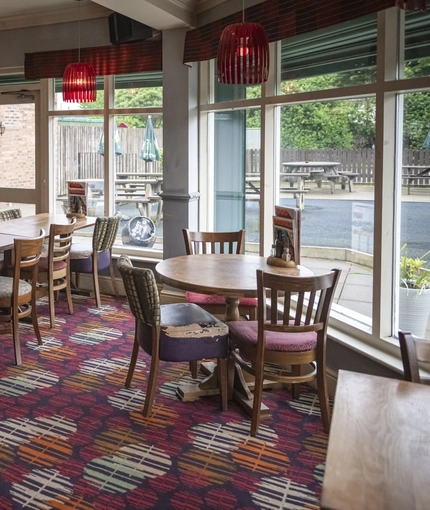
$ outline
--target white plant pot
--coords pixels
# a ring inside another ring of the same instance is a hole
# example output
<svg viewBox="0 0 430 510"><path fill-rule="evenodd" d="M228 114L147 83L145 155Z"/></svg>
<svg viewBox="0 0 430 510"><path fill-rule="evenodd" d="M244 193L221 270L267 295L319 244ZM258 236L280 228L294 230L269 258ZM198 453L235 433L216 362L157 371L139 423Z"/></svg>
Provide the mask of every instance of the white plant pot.
<svg viewBox="0 0 430 510"><path fill-rule="evenodd" d="M427 289L420 292L418 289L410 289L399 287L399 329L403 331L409 331L414 335L425 339L426 330L430 311L430 289Z"/></svg>

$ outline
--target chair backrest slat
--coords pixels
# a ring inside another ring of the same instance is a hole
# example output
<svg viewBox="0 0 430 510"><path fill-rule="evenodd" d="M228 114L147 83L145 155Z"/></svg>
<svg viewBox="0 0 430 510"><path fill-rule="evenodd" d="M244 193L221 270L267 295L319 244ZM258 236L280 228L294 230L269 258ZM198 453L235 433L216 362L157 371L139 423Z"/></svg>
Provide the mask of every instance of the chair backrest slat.
<svg viewBox="0 0 430 510"><path fill-rule="evenodd" d="M55 262L65 261L69 258L73 235L76 223L76 217L73 217L69 225L51 224L50 229L48 255L48 264L51 266Z"/></svg>
<svg viewBox="0 0 430 510"><path fill-rule="evenodd" d="M430 380L426 379L422 380L419 370L419 362L423 362L430 363L430 341L416 337L409 332L399 331L399 338L404 374L404 380L412 382L430 384Z"/></svg>
<svg viewBox="0 0 430 510"><path fill-rule="evenodd" d="M232 232L194 232L187 229L183 229L183 233L187 255L198 254L218 253L223 254L240 254L244 252L245 236L245 231L243 230Z"/></svg>
<svg viewBox="0 0 430 510"><path fill-rule="evenodd" d="M257 270L258 308L258 313L265 317L263 329L274 331L321 331L325 334L329 313L335 290L340 274L340 270L334 268L330 273L309 277L305 277L274 274ZM278 299L281 292L285 299Z"/></svg>

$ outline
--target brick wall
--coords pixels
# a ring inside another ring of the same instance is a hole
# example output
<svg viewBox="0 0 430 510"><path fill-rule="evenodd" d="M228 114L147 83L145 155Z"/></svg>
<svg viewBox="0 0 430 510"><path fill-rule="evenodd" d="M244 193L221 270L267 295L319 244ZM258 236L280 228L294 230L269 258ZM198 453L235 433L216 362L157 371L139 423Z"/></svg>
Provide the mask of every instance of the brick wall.
<svg viewBox="0 0 430 510"><path fill-rule="evenodd" d="M0 119L6 127L5 133L0 138L0 149L1 187L25 188L34 189L35 185L35 104L11 104L9 105L0 105Z"/></svg>

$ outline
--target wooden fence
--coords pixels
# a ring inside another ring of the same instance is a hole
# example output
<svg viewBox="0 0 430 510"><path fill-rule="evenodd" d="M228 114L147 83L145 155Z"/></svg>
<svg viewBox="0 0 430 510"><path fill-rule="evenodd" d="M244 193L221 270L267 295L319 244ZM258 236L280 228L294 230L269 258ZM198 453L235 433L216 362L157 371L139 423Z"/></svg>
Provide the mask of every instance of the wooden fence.
<svg viewBox="0 0 430 510"><path fill-rule="evenodd" d="M61 196L66 194L66 181L76 179L103 178L103 171L104 157L98 153L100 139L102 134L102 128L98 126L66 126L60 126L57 144L57 195ZM372 184L374 180L374 171L375 149L281 149L280 162L297 161L335 161L340 162L339 170L357 173L360 175L354 182ZM115 157L115 166L116 174L138 172L162 172L162 162L145 162L139 158L143 142L145 129L141 128L119 128L118 132L120 144L123 151L123 155ZM403 165L430 165L430 150L419 150L405 149L403 153ZM246 172L259 174L260 169L260 150L246 150ZM430 177L425 177L414 182L414 186L418 185L429 184ZM162 133L156 129L158 143L162 148Z"/></svg>
<svg viewBox="0 0 430 510"><path fill-rule="evenodd" d="M61 126L57 143L57 196L63 196L67 194L67 181L78 179L103 179L104 173L104 156L98 153L100 140L102 133L102 128L97 126ZM141 128L120 128L118 130L119 142L124 154L115 157L114 161L116 175L123 173L162 172L162 161L146 162L140 158L145 129ZM157 140L160 144L161 136L157 133Z"/></svg>
<svg viewBox="0 0 430 510"><path fill-rule="evenodd" d="M346 171L360 174L354 182L374 184L374 171L375 149L343 149L339 150L331 149L281 149L281 172L282 170L282 162L297 161L333 161L340 162L339 171ZM403 165L411 165L415 166L426 165L430 166L430 149L422 150L404 149L403 154ZM246 155L247 173L254 173L258 174L260 170L260 150L248 150ZM420 185L429 184L430 175L414 181L414 185ZM403 184L407 184L406 179L404 179ZM417 170L410 174L419 173Z"/></svg>

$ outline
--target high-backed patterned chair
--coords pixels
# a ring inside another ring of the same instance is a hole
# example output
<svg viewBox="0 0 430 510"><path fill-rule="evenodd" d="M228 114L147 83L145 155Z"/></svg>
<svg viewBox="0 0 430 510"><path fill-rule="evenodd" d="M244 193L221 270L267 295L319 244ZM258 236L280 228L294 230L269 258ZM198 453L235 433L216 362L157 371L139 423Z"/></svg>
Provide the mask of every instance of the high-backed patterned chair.
<svg viewBox="0 0 430 510"><path fill-rule="evenodd" d="M100 289L98 275L99 271L109 268L114 295L118 296L118 292L115 277L112 258L112 250L118 230L121 216L117 215L110 217L98 217L95 224L91 244L82 240L73 242L70 253L70 271L75 274L75 283L79 289L79 274L82 273L92 274L95 297L97 307L101 307Z"/></svg>
<svg viewBox="0 0 430 510"><path fill-rule="evenodd" d="M68 305L69 313L73 314L73 307L71 291L70 272L70 251L72 243L73 234L76 223L76 217L73 217L69 225L51 224L50 228L48 250L47 256L41 257L39 265L38 284L38 290L44 290L48 293L49 299L50 321L51 328L55 326L55 297L58 296L60 290L65 289Z"/></svg>
<svg viewBox="0 0 430 510"><path fill-rule="evenodd" d="M229 322L231 356L241 369L255 376L255 385L251 423L251 435L255 436L258 430L264 380L293 384L293 397L299 397L298 384L316 379L324 429L328 433L330 425L330 413L326 381L326 337L329 314L335 290L341 270L335 269L327 274L303 277L274 274L257 270L258 314L258 321L243 321ZM273 365L279 365L282 370L275 370Z"/></svg>
<svg viewBox="0 0 430 510"><path fill-rule="evenodd" d="M409 332L399 331L399 340L404 373L404 380L412 382L426 384L430 384L430 378L421 378L419 370L419 362L430 363L430 341L416 337Z"/></svg>
<svg viewBox="0 0 430 510"><path fill-rule="evenodd" d="M0 211L0 221L5 221L13 219L21 218L22 216L21 209L17 208L13 208L15 209L12 209Z"/></svg>
<svg viewBox="0 0 430 510"><path fill-rule="evenodd" d="M195 304L187 303L169 304L160 306L158 290L153 272L149 269L133 267L129 257L121 256L117 263L117 267L122 277L131 311L135 318L135 333L133 350L125 386L130 387L138 355L139 347L151 356L151 362L143 414L149 416L152 410L158 375L159 361L166 361L177 362L216 358L220 385L222 408L227 410L227 371L228 349L228 329L226 325L215 317Z"/></svg>
<svg viewBox="0 0 430 510"><path fill-rule="evenodd" d="M36 308L36 290L38 270L40 256L45 235L45 231L41 228L39 237L35 238L15 239L14 244L13 266L11 269L11 276L0 276L0 322L11 325L13 338L16 364L19 365L22 363L20 346L19 331L19 319L31 316L33 326L38 343L42 343L38 322ZM25 280L20 278L22 274L25 274Z"/></svg>
<svg viewBox="0 0 430 510"><path fill-rule="evenodd" d="M236 232L194 232L184 228L183 233L186 251L187 255L198 254L224 253L231 254L240 254L244 252L245 238L245 231L241 230ZM198 305L213 314L217 314L224 315L225 309L225 297L221 296L201 294L187 291L185 294L187 301ZM248 316L251 320L255 320L257 316L256 312L258 303L256 298L243 298L239 299L239 313L243 316Z"/></svg>

